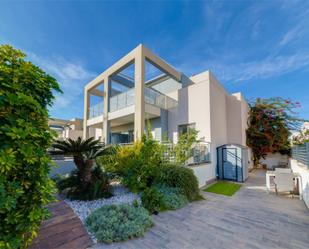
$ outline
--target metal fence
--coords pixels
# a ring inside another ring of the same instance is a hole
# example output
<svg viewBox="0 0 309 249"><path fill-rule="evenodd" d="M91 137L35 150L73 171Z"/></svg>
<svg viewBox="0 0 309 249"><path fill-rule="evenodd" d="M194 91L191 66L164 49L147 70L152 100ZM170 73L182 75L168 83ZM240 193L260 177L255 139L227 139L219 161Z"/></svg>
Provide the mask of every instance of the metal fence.
<svg viewBox="0 0 309 249"><path fill-rule="evenodd" d="M185 164L189 166L202 164L205 163L210 163L211 161L211 156L210 158L211 152L210 147L210 143L206 142L198 142L192 146L191 150L187 152L188 151L184 152L188 158ZM176 146L172 143L164 143L164 146L165 150L163 153L163 159L168 162L176 162L176 154L173 147Z"/></svg>
<svg viewBox="0 0 309 249"><path fill-rule="evenodd" d="M190 151L186 152L188 159L185 163L185 165L190 166L192 166L211 162L211 146L209 142L196 142L192 147ZM176 154L174 148L175 144L171 143L161 143L165 146L163 146L164 150L162 155L163 161L171 163L176 163ZM122 143L117 145L121 146L131 146L134 144L132 143Z"/></svg>
<svg viewBox="0 0 309 249"><path fill-rule="evenodd" d="M298 145L294 145L292 148L292 158L305 165L309 168L309 142L306 143Z"/></svg>

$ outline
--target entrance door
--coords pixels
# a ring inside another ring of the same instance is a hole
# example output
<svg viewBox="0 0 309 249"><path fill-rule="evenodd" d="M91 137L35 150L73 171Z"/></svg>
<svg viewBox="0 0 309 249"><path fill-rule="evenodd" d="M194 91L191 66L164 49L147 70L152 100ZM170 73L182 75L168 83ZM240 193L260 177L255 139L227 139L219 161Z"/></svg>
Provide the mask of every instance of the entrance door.
<svg viewBox="0 0 309 249"><path fill-rule="evenodd" d="M224 179L232 180L236 181L237 179L237 153L236 148L223 148L222 153L222 161L223 163L222 168L223 174L222 174Z"/></svg>

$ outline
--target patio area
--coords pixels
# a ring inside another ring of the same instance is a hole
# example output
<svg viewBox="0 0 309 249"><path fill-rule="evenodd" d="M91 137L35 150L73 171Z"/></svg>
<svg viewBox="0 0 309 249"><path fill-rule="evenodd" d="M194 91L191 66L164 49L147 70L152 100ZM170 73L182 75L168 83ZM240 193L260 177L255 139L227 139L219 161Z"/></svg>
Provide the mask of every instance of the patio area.
<svg viewBox="0 0 309 249"><path fill-rule="evenodd" d="M161 213L157 216L154 216L155 226L141 238L119 243L94 245L92 249L118 248L214 248L308 248L309 242L309 212L303 201L296 198L291 198L283 196L277 196L274 194L267 194L265 184L265 171L261 170L256 170L251 172L248 179L234 196L230 197L210 193L202 192L206 200L192 203L180 210Z"/></svg>

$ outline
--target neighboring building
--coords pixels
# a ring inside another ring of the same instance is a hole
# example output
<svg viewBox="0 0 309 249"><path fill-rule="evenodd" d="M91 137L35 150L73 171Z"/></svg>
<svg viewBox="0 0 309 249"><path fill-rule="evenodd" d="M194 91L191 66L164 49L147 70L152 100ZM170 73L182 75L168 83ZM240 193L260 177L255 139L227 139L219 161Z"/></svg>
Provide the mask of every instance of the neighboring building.
<svg viewBox="0 0 309 249"><path fill-rule="evenodd" d="M50 128L55 131L56 131L57 135L57 139L62 140L64 140L70 138L74 140L75 140L79 137L83 137L83 120L81 119L75 118L70 120L56 119L50 118L48 123Z"/></svg>
<svg viewBox="0 0 309 249"><path fill-rule="evenodd" d="M229 94L210 71L203 72L190 78L175 69L142 45L141 44L85 86L84 107L84 137L94 136L108 143L129 143L141 138L149 121L154 138L159 141L163 141L167 137L176 144L180 133L185 132L190 126L199 131L198 138L210 144L210 161L206 164L192 167L199 179L200 186L216 177L216 163L217 157L216 148L222 145L231 143L246 146L246 134L248 105L241 93Z"/></svg>

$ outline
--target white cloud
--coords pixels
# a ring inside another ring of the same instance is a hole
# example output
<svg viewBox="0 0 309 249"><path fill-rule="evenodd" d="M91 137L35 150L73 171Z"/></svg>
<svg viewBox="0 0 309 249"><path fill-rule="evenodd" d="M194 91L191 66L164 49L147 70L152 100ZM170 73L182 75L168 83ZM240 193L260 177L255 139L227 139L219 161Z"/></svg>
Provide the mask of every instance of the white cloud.
<svg viewBox="0 0 309 249"><path fill-rule="evenodd" d="M227 69L225 75L222 75L223 80L228 81L243 81L258 78L263 79L268 78L279 75L299 69L305 67L309 65L309 53L298 53L288 56L278 56L273 58L269 57L263 60L244 63L231 67Z"/></svg>
<svg viewBox="0 0 309 249"><path fill-rule="evenodd" d="M83 93L84 86L93 78L97 75L96 74L84 68L82 64L78 62L73 62L62 57L61 56L43 57L31 52L27 52L30 61L39 66L49 74L57 79L64 94L56 94L54 104L52 108L55 111L72 106L76 106L76 104L82 102L81 100Z"/></svg>
<svg viewBox="0 0 309 249"><path fill-rule="evenodd" d="M221 27L223 26L225 33L221 36L221 40L215 43L214 42L213 32L209 32L209 28L205 30L201 29L188 39L185 50L180 54L182 58L178 55L175 61L181 62L177 68L188 74L195 74L209 69L215 73L219 80L227 84L238 83L255 79L264 79L277 76L297 70L309 70L309 47L305 44L305 40L309 41L309 4L299 4L303 2L298 1L279 10L281 18L288 20L288 26L284 23L273 36L269 32L269 24L271 17L267 16L274 4L265 5L253 4L238 14L229 18L229 8L222 9L219 4L214 6L206 4L204 14L208 23L216 23L218 15L220 15L220 25L214 25L214 29L215 33L222 33ZM198 51L195 55L191 51ZM183 59L188 57L192 59L188 60Z"/></svg>

